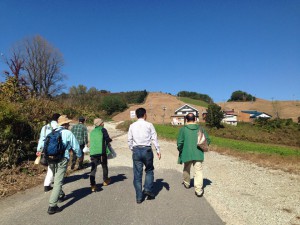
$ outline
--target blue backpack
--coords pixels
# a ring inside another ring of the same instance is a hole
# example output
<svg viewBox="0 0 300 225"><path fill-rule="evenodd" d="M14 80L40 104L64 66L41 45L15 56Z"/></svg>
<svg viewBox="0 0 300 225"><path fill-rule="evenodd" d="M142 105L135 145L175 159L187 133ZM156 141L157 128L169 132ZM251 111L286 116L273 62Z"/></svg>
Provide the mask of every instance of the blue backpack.
<svg viewBox="0 0 300 225"><path fill-rule="evenodd" d="M63 158L66 148L63 143L62 140L62 138L61 131L59 131L53 130L52 132L47 135L44 141L44 153L46 157L49 161L57 161L62 158Z"/></svg>

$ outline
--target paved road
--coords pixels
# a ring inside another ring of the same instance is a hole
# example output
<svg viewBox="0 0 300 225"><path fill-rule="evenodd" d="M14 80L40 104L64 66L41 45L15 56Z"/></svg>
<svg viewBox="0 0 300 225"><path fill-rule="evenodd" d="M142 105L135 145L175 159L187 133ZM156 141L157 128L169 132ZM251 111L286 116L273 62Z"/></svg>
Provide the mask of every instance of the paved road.
<svg viewBox="0 0 300 225"><path fill-rule="evenodd" d="M45 224L49 225L54 224L70 224L74 225L89 224L129 224L133 225L168 224L176 225L183 224L194 224L212 225L224 224L204 198L199 198L195 197L193 188L186 190L180 183L181 174L178 171L165 169L155 171L155 190L156 198L153 200L146 200L141 204L136 204L134 189L132 183L132 168L128 167L111 167L109 172L113 182L108 186L103 187L100 183L98 186L99 191L95 193L91 193L89 185L89 172L90 168L74 173L65 179L64 190L67 194L65 202L58 204L63 210L62 212L52 215L47 214L48 201L50 193L44 193L42 185L17 194L6 199L0 202L0 224L6 225L10 224L17 225L37 224L41 225ZM96 181L100 182L102 175L101 165L99 166ZM205 180L203 185L209 185L209 182Z"/></svg>

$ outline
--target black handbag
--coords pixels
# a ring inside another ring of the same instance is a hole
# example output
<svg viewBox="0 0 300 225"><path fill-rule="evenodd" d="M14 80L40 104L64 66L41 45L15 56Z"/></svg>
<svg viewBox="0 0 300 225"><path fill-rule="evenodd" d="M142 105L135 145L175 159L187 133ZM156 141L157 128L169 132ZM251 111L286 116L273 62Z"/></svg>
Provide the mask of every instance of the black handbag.
<svg viewBox="0 0 300 225"><path fill-rule="evenodd" d="M45 154L44 153L44 149L41 153L41 157L40 164L44 166L48 166L48 160Z"/></svg>

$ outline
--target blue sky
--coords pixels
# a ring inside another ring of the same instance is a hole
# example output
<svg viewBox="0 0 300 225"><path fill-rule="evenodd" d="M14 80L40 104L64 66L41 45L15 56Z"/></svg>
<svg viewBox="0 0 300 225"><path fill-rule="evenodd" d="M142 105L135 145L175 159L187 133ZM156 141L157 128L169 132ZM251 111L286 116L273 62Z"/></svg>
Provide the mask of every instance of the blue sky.
<svg viewBox="0 0 300 225"><path fill-rule="evenodd" d="M69 77L66 81L67 87L82 84L89 88L94 87L115 92L140 90L155 91L176 94L180 91L192 91L208 95L216 102L227 100L235 90L241 90L257 97L269 100L300 100L300 0L238 0L234 1L218 0L64 0L0 0L0 51L6 55L13 44L25 38L40 35L62 52L65 62L63 72ZM1 61L0 66L1 71L8 68Z"/></svg>

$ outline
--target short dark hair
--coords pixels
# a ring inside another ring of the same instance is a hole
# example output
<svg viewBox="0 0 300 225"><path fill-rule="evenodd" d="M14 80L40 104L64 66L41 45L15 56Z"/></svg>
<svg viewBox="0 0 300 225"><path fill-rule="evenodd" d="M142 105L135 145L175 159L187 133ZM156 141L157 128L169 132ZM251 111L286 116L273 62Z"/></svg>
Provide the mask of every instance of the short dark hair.
<svg viewBox="0 0 300 225"><path fill-rule="evenodd" d="M137 118L143 118L146 113L146 109L144 108L139 108L136 110L136 114Z"/></svg>
<svg viewBox="0 0 300 225"><path fill-rule="evenodd" d="M51 120L54 121L56 121L57 122L59 117L62 116L58 113L54 113L52 116Z"/></svg>
<svg viewBox="0 0 300 225"><path fill-rule="evenodd" d="M85 122L85 118L82 116L80 116L78 120L80 120L78 121L84 123Z"/></svg>
<svg viewBox="0 0 300 225"><path fill-rule="evenodd" d="M195 115L193 113L189 113L185 116L187 117L185 117L187 122L193 121L194 123L195 119Z"/></svg>

